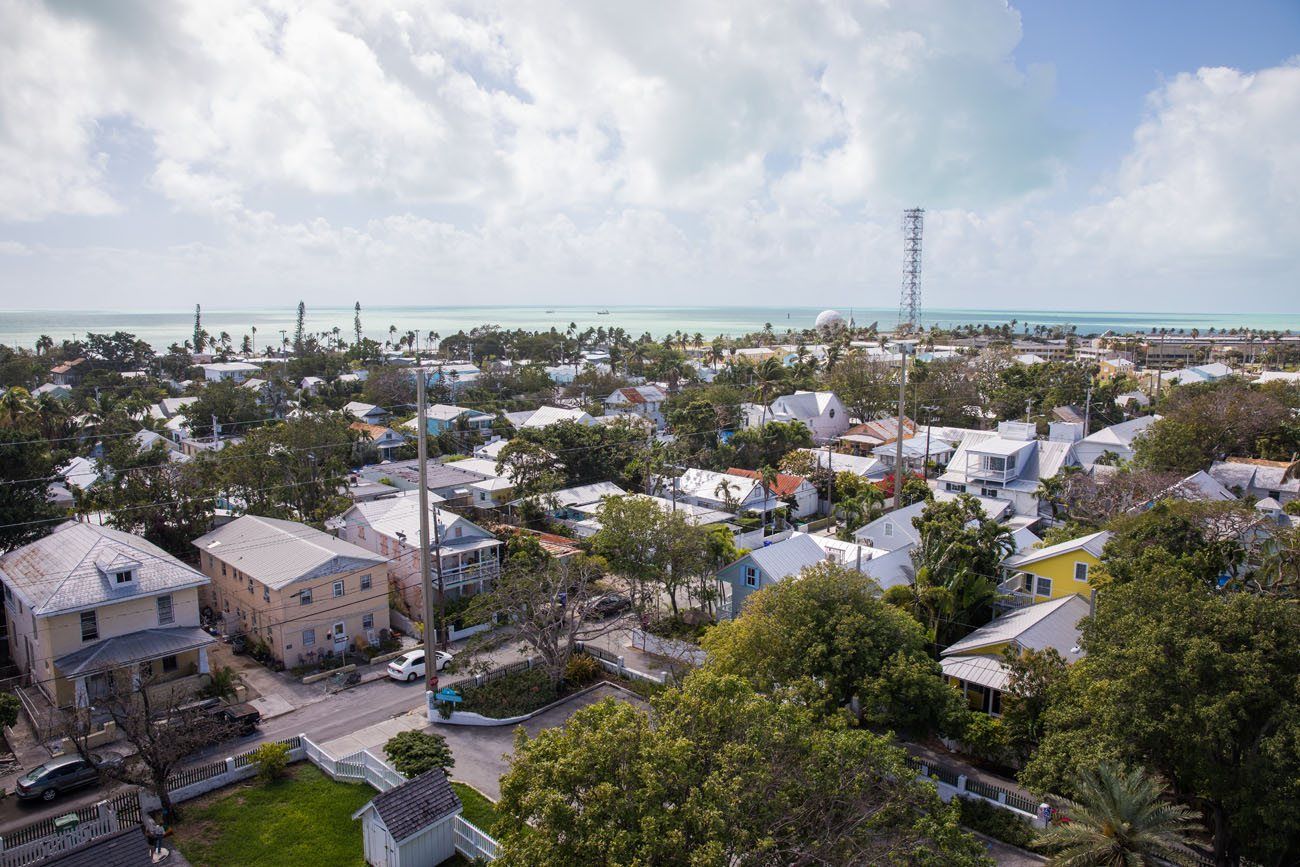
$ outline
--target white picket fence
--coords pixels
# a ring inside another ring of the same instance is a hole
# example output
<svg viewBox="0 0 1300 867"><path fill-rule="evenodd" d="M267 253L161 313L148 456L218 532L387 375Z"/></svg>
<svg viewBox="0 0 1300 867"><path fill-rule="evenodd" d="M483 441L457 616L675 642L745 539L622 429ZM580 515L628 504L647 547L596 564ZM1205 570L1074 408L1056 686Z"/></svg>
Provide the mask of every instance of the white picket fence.
<svg viewBox="0 0 1300 867"><path fill-rule="evenodd" d="M456 846L457 851L472 861L480 859L491 861L497 857L499 848L497 841L460 815L457 815L454 826Z"/></svg>
<svg viewBox="0 0 1300 867"><path fill-rule="evenodd" d="M97 806L97 815L89 821L82 821L74 828L11 847L6 847L0 854L0 867L27 867L64 853L100 837L117 832L120 828L117 818L106 802L101 801Z"/></svg>

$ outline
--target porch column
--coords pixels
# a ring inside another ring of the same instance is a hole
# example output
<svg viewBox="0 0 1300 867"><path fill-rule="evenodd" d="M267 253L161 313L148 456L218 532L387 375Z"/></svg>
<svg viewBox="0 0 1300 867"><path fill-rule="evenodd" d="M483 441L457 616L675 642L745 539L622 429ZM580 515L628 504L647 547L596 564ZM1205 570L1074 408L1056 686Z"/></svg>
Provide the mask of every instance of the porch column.
<svg viewBox="0 0 1300 867"><path fill-rule="evenodd" d="M89 706L88 693L85 676L75 677L75 706L79 708L84 708Z"/></svg>
<svg viewBox="0 0 1300 867"><path fill-rule="evenodd" d="M199 674L210 674L208 654L208 648L205 646L198 649L198 670Z"/></svg>

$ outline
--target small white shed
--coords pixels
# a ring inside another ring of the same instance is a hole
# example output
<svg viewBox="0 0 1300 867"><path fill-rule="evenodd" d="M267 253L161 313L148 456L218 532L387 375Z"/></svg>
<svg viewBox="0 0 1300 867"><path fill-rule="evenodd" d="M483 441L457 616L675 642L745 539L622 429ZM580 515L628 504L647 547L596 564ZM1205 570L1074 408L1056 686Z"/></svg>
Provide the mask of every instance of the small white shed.
<svg viewBox="0 0 1300 867"><path fill-rule="evenodd" d="M455 855L455 817L462 812L462 805L443 770L435 769L379 795L356 812L352 818L361 818L366 863L375 867L434 867Z"/></svg>

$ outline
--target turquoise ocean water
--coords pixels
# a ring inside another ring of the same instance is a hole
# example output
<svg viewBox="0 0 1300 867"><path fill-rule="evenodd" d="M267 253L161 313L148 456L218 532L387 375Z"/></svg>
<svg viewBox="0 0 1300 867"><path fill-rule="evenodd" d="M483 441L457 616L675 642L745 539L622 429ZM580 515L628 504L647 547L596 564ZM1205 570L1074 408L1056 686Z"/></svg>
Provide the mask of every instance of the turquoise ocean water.
<svg viewBox="0 0 1300 867"><path fill-rule="evenodd" d="M416 306L362 307L362 323L367 336L382 342L394 325L401 334L412 329L423 335L432 330L444 336L491 322L505 329L565 329L571 321L579 327L620 327L635 337L647 331L656 337L679 331L711 338L720 334L738 335L761 329L768 322L778 331L811 327L821 307L692 307L610 306L608 315L600 315L596 306ZM996 325L1016 320L1016 332L1028 326L1074 324L1080 334L1143 331L1153 328L1253 328L1284 331L1300 329L1300 313L1178 313L1110 311L1024 311L984 309L934 309L923 311L923 323L947 326L986 323ZM30 347L44 333L58 340L95 332L129 331L160 350L192 334L193 310L124 311L60 310L0 310L0 343ZM293 334L296 312L293 307L254 309L210 309L203 312L203 325L212 335L228 332L237 346L255 325L257 347L280 342L280 330ZM349 341L354 327L352 308L308 307L306 321L309 332L338 330ZM878 322L883 329L897 322L896 308L836 308L862 325Z"/></svg>

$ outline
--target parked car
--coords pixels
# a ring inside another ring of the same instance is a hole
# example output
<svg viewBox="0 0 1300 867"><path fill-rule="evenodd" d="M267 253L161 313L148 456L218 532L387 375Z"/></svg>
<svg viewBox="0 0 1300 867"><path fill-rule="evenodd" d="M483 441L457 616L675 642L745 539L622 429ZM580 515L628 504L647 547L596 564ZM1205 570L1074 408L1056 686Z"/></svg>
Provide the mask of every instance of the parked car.
<svg viewBox="0 0 1300 867"><path fill-rule="evenodd" d="M256 730L261 720L260 712L251 704L241 704L217 706L209 709L208 714L213 718L232 725L240 737L251 734Z"/></svg>
<svg viewBox="0 0 1300 867"><path fill-rule="evenodd" d="M632 605L630 598L620 593L609 593L598 597L590 602L590 611L601 617L614 616L630 609Z"/></svg>
<svg viewBox="0 0 1300 867"><path fill-rule="evenodd" d="M426 672L425 656L423 648L409 652L391 661L388 666L387 671L389 677L395 680L409 682L425 676ZM444 651L434 651L435 671L442 671L452 660L452 655Z"/></svg>
<svg viewBox="0 0 1300 867"><path fill-rule="evenodd" d="M55 758L34 768L16 781L15 792L20 799L51 801L63 793L94 784L100 780L96 765L103 762L105 758L93 753L94 763L89 762L75 754Z"/></svg>

